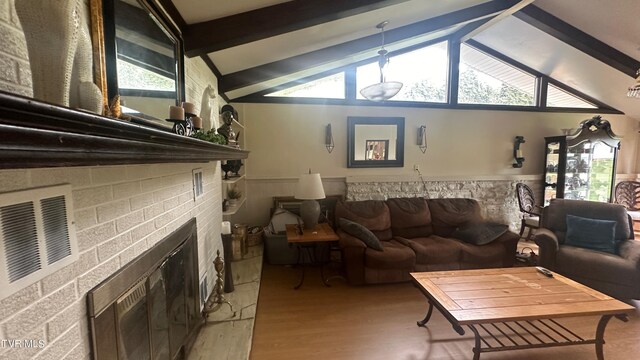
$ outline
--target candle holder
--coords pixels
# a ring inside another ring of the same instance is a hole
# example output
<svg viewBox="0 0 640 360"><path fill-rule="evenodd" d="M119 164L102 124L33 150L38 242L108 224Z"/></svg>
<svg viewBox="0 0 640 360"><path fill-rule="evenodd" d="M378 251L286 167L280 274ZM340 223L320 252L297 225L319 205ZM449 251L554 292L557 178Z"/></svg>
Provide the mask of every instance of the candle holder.
<svg viewBox="0 0 640 360"><path fill-rule="evenodd" d="M525 159L520 149L520 145L525 142L524 137L522 136L516 136L514 142L513 155L514 159L514 163L512 164L513 168L522 168Z"/></svg>

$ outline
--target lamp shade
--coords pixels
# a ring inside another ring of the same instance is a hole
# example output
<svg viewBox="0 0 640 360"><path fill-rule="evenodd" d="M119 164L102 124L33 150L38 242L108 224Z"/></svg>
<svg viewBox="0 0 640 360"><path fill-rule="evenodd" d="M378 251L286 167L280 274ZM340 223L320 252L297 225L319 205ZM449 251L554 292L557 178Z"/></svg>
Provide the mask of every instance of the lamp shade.
<svg viewBox="0 0 640 360"><path fill-rule="evenodd" d="M302 174L300 177L296 187L295 196L296 199L306 200L310 200L325 199L325 194L321 179L320 174L316 173L311 174Z"/></svg>
<svg viewBox="0 0 640 360"><path fill-rule="evenodd" d="M401 89L404 84L400 82L393 81L389 82L382 82L371 85L364 88L360 91L361 95L367 99L371 101L381 101L389 99L396 95Z"/></svg>

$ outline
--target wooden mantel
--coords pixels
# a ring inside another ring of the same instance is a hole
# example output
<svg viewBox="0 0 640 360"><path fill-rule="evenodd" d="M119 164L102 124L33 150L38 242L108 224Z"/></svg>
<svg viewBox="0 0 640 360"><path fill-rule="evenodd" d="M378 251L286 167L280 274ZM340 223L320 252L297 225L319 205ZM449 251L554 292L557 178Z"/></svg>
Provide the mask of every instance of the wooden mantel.
<svg viewBox="0 0 640 360"><path fill-rule="evenodd" d="M248 158L248 151L211 143L124 121L108 118L84 111L62 107L11 94L0 92L0 168L4 169L131 164L156 163L185 163Z"/></svg>

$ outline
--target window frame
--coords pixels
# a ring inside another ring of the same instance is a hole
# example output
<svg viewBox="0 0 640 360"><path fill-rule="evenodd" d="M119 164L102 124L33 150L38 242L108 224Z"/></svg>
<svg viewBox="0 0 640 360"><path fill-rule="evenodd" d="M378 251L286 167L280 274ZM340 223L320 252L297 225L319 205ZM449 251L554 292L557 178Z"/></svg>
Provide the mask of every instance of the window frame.
<svg viewBox="0 0 640 360"><path fill-rule="evenodd" d="M581 113L591 113L595 111L604 114L624 114L623 112L585 94L494 50L472 39L466 40L465 44L485 54L531 75L535 78L535 101L533 106L482 104L462 104L458 102L460 51L461 42L455 36L447 35L389 53L389 58L446 41L448 46L447 102L390 101L380 102L374 102L364 99L357 99L356 72L357 67L377 61L377 57L370 58L294 81L234 99L233 102L244 103L314 104L329 105L404 107L451 109L478 110L519 111ZM296 85L331 75L340 72L345 72L345 99L319 98L276 97L268 97L264 95ZM546 101L549 84L557 87L596 107L594 108L548 107Z"/></svg>

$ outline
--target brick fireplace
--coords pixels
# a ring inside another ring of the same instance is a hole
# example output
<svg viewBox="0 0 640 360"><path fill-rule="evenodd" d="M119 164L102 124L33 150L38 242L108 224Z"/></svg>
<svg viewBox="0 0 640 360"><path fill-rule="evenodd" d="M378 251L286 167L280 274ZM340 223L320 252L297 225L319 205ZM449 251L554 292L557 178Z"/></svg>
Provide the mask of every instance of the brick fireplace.
<svg viewBox="0 0 640 360"><path fill-rule="evenodd" d="M87 359L91 350L89 327L87 319L86 293L194 217L197 223L198 283L202 282L206 276L208 290L213 288L214 273L212 266L215 251L222 248L219 234L222 217L219 161L209 163L133 165L12 170L0 170L0 186L5 192L68 183L72 185L73 215L80 253L77 261L53 273L0 301L0 338L37 340L40 346L29 348L0 348L0 357L17 359L32 358L37 354L39 359ZM203 169L204 196L194 200L192 174L195 169Z"/></svg>

